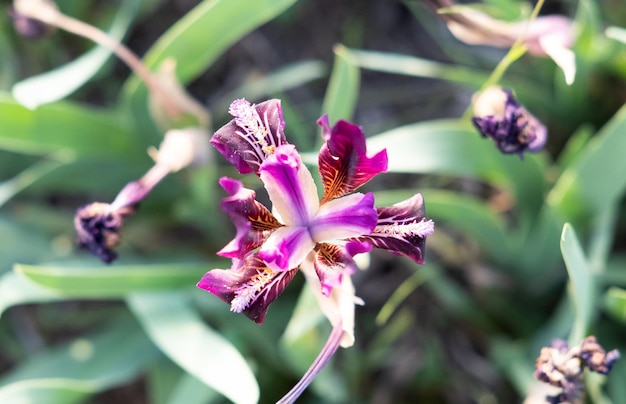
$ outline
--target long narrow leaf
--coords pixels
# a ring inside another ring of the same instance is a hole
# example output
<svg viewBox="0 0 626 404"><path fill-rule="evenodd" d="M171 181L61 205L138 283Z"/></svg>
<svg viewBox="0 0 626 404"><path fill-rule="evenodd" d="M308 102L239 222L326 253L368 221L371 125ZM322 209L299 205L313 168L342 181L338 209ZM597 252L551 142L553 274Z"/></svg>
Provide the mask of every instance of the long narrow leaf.
<svg viewBox="0 0 626 404"><path fill-rule="evenodd" d="M570 344L578 343L585 337L590 325L594 307L594 297L595 281L593 277L592 272L574 230L570 224L565 224L561 237L561 249L570 280L571 287L570 294L575 310L575 321L570 336Z"/></svg>
<svg viewBox="0 0 626 404"><path fill-rule="evenodd" d="M24 275L31 281L51 289L60 294L77 298L82 297L93 298L122 297L131 292L189 288L195 285L210 264L171 264L89 268L80 268L53 266L39 266L16 264L14 268L16 272Z"/></svg>
<svg viewBox="0 0 626 404"><path fill-rule="evenodd" d="M127 300L130 308L135 314L152 340L161 350L186 371L236 403L256 403L259 398L259 388L255 378L247 363L234 346L218 333L208 327L199 315L191 306L186 296L178 293L132 293Z"/></svg>
<svg viewBox="0 0 626 404"><path fill-rule="evenodd" d="M53 70L27 79L17 83L13 87L12 92L15 99L23 105L31 109L35 109L40 105L60 100L71 94L83 85L97 73L113 52L107 48L96 46L95 48L69 63ZM117 15L108 33L113 39L120 40L127 31L140 3L136 1L123 1L119 9Z"/></svg>
<svg viewBox="0 0 626 404"><path fill-rule="evenodd" d="M341 45L337 45L334 50L335 58L333 67L323 103L322 110L322 114L329 114L329 120L332 124L340 119L351 120L355 111L359 92L360 80L360 71L349 50Z"/></svg>

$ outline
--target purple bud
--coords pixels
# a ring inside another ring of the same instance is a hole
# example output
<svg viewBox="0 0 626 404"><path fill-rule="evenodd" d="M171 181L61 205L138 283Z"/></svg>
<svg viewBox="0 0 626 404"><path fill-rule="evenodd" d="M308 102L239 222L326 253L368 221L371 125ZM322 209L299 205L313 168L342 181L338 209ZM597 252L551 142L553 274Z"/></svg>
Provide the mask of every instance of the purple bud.
<svg viewBox="0 0 626 404"><path fill-rule="evenodd" d="M543 148L547 139L547 131L546 127L517 102L510 90L497 87L491 87L477 95L474 104L474 116L472 121L482 136L492 139L500 151L505 154L518 154L522 159L524 151L537 152Z"/></svg>

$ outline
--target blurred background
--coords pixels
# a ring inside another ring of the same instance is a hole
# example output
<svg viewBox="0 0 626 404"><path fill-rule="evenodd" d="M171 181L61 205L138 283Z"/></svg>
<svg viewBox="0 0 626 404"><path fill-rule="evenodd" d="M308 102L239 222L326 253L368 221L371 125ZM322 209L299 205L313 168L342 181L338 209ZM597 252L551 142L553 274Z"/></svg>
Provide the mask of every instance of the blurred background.
<svg viewBox="0 0 626 404"><path fill-rule="evenodd" d="M312 157L322 143L315 121L324 113L360 124L371 141L370 152L387 146L391 170L366 185L383 207L422 191L428 217L436 222L436 233L426 241L426 266L376 250L369 255L369 265L353 277L357 293L367 304L357 308L356 346L338 352L299 402L446 403L520 403L538 387L532 376L535 359L552 338L567 338L573 345L592 333L607 350L624 346L626 311L624 237L626 218L623 211L626 78L626 5L621 1L547 1L539 15L562 14L575 21L577 77L570 87L552 60L524 55L509 68L499 83L512 89L526 108L549 128L546 150L536 155L502 155L470 125L472 95L480 89L508 49L465 45L453 36L431 7L419 1L207 0L81 1L57 0L58 8L65 14L116 35L154 71L167 56L176 58L178 79L212 115L210 134L228 121L229 102L242 96L254 103L279 97L283 104L287 138ZM73 218L77 208L94 201L111 202L126 183L140 178L154 164L145 150L160 143L164 134L147 105L146 89L118 58L86 56L81 66L71 65L94 49L95 43L57 28L37 40L19 36L7 11L0 19L0 368L1 402L68 403L190 403L245 401L275 402L297 382L321 348L331 328L302 291L303 277L299 275L270 309L264 325L258 326L194 285L207 270L231 265L214 254L234 236L234 228L218 207L223 194L216 181L224 174L242 180L264 198L260 182L239 176L216 152L205 166L187 168L164 179L124 224L118 260L107 266L76 246ZM593 378L587 383L590 402L626 402L626 364L619 362L609 378ZM511 0L488 0L477 7L498 19L516 21L529 17L533 4ZM67 91L67 95L31 110L22 104L43 94ZM44 77L34 85L26 82L32 77Z"/></svg>

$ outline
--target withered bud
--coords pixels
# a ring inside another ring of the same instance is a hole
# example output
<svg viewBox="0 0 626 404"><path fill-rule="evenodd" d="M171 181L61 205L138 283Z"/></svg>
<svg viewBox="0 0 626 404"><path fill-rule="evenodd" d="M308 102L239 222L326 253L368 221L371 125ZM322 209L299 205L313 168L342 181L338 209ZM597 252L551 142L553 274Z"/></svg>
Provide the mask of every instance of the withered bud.
<svg viewBox="0 0 626 404"><path fill-rule="evenodd" d="M133 207L128 207L121 209L112 209L110 204L105 203L95 202L78 209L74 219L74 225L77 233L78 243L81 248L85 248L106 263L112 262L118 255L112 250L119 244L120 238L120 231L124 217L133 213Z"/></svg>

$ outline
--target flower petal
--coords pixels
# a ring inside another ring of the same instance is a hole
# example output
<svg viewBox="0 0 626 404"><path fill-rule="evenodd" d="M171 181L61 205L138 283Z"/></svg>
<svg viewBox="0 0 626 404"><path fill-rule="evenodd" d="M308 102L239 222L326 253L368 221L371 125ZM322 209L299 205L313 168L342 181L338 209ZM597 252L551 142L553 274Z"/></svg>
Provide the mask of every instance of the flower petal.
<svg viewBox="0 0 626 404"><path fill-rule="evenodd" d="M297 270L285 271L271 271L257 254L250 254L243 260L233 259L233 268L229 270L215 269L206 273L196 286L208 291L231 305L231 311L242 312L249 318L257 323L262 324L269 306L283 291L287 285L293 278Z"/></svg>
<svg viewBox="0 0 626 404"><path fill-rule="evenodd" d="M301 269L307 280L307 284L311 287L314 294L322 311L333 326L340 324L343 328L343 334L340 345L345 348L352 346L355 340L354 333L355 304L363 305L363 301L359 298L355 296L355 290L350 276L344 276L339 287L334 288L329 296L323 295L321 285L318 277L314 269L312 259L307 259L301 264Z"/></svg>
<svg viewBox="0 0 626 404"><path fill-rule="evenodd" d="M231 178L223 177L219 182L223 189L227 192L229 196L223 199L221 206L223 211L227 213L236 227L237 231L235 238L230 242L221 250L217 254L224 257L235 258L241 259L251 251L256 248L260 247L269 234L277 228L282 226L265 206L254 199L256 195L254 191L243 187L242 183Z"/></svg>
<svg viewBox="0 0 626 404"><path fill-rule="evenodd" d="M374 207L374 197L372 193L363 194L359 193L350 194L330 201L322 205L317 213L312 220L309 227L312 239L316 242L321 242L333 240L338 240L370 234L377 224L377 213Z"/></svg>
<svg viewBox="0 0 626 404"><path fill-rule="evenodd" d="M259 255L265 262L272 270L283 271L298 267L315 246L315 242L312 240L307 227L291 227L283 227L273 232L263 244L259 251Z"/></svg>
<svg viewBox="0 0 626 404"><path fill-rule="evenodd" d="M284 145L276 148L275 153L268 157L260 167L259 174L273 204L273 208L285 225L300 226L307 226L311 217L319 210L319 203L316 186L310 172L303 163L300 156L293 145Z"/></svg>
<svg viewBox="0 0 626 404"><path fill-rule="evenodd" d="M234 100L228 112L236 118L221 128L212 136L210 143L231 163L243 174L254 172L258 174L259 167L266 158L273 153L276 147L287 143L284 133L284 123L280 101L276 99L270 100L254 106L244 99Z"/></svg>
<svg viewBox="0 0 626 404"><path fill-rule="evenodd" d="M337 244L325 243L318 244L314 263L314 267L321 284L321 291L323 295L329 296L334 288L340 286L344 275L349 276L356 272L356 265L352 257L357 254L371 251L372 247L369 243L363 242L352 241L343 246Z"/></svg>
<svg viewBox="0 0 626 404"><path fill-rule="evenodd" d="M103 262L108 263L112 262L118 256L113 249L119 244L120 238L120 232L124 218L134 212L132 207L123 208L116 210L106 203L95 202L77 209L74 219L74 224L77 235L78 244L82 248L86 248L91 253L99 257Z"/></svg>
<svg viewBox="0 0 626 404"><path fill-rule="evenodd" d="M359 126L340 120L331 128L328 120L328 116L324 115L318 120L318 124L323 128L323 137L325 142L320 151L319 158L319 168L324 186L324 195L322 199L322 203L349 193L366 183L376 175L387 170L387 157L386 150L382 150L369 159L366 155L365 135Z"/></svg>
<svg viewBox="0 0 626 404"><path fill-rule="evenodd" d="M430 220L426 220L423 199L420 193L414 196L390 207L378 208L378 224L371 235L358 238L359 240L371 242L374 247L385 249L393 253L406 256L419 264L424 264L423 253L423 249L425 245L426 237L434 232L434 223Z"/></svg>

